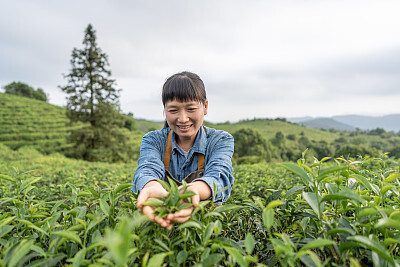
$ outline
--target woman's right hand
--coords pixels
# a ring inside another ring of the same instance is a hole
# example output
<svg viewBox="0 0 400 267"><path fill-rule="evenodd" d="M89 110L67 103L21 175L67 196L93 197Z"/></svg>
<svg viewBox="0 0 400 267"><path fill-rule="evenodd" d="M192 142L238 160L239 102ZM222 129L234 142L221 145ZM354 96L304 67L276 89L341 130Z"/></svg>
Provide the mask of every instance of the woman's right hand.
<svg viewBox="0 0 400 267"><path fill-rule="evenodd" d="M137 200L137 208L142 209L142 213L147 216L150 220L155 222L159 224L163 227L165 227L169 230L171 229L173 225L170 221L165 218L159 218L153 214L155 210L155 207L145 206L143 206L143 203L149 199L154 198L160 198L168 196L168 192L165 189L160 183L155 180L148 182L142 189L139 194Z"/></svg>

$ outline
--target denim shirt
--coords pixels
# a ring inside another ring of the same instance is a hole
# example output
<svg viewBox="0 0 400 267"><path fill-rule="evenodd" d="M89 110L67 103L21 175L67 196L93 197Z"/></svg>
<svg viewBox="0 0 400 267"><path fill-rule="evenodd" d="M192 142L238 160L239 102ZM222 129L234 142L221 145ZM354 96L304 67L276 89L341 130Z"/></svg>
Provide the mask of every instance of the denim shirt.
<svg viewBox="0 0 400 267"><path fill-rule="evenodd" d="M169 170L173 177L179 181L181 181L192 172L198 169L198 153L204 154L205 170L203 177L196 179L195 181L201 180L208 184L214 197L214 202L224 202L229 198L234 181L232 165L231 159L234 151L234 141L232 136L228 133L224 131L206 127L206 134L201 126L193 145L189 152L187 158L183 154L175 139L175 133L172 134L171 142L172 146L170 165ZM138 166L133 178L133 182L132 191L136 193L142 189L146 183L152 180L159 179L164 179L165 173L165 168L163 163L166 144L170 128L162 128L164 129L148 132L142 139L140 150L140 157L138 161ZM217 191L221 190L226 187L228 188L214 196L214 184Z"/></svg>

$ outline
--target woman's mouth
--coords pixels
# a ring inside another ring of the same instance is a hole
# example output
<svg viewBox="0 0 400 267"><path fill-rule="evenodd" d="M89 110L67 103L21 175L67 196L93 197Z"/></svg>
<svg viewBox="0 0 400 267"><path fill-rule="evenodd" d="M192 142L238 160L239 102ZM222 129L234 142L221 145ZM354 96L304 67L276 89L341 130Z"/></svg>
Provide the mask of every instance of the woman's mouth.
<svg viewBox="0 0 400 267"><path fill-rule="evenodd" d="M187 129L192 125L177 125L177 127L183 130Z"/></svg>

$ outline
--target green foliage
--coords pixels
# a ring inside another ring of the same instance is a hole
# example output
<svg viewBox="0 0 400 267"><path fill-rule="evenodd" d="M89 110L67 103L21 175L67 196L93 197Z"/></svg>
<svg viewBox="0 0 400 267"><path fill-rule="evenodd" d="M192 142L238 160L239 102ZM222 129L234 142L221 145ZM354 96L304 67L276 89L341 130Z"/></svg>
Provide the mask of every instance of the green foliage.
<svg viewBox="0 0 400 267"><path fill-rule="evenodd" d="M270 147L269 143L261 136L259 132L250 128L243 128L233 133L233 135L235 142L235 155L240 158L246 156L256 156L261 158L267 161L271 161L271 156Z"/></svg>
<svg viewBox="0 0 400 267"><path fill-rule="evenodd" d="M83 43L83 49L74 48L71 61L72 68L71 73L65 76L69 84L61 88L64 92L68 94L67 115L72 124L79 122L88 124L89 125L72 131L69 140L74 144L73 148L69 153L70 156L90 161L109 161L113 162L124 161L134 156L134 152L130 148L126 148L129 137L121 128L125 127L130 130L134 129L134 120L120 114L118 106L119 90L115 89L115 81L109 78L111 71L107 69L109 67L107 56L97 45L95 32L92 26L89 24L85 31L85 35Z"/></svg>
<svg viewBox="0 0 400 267"><path fill-rule="evenodd" d="M336 151L335 156L336 157L341 157L339 156L356 158L360 156L367 155L374 157L375 157L379 156L379 152L375 149L373 148L369 148L361 145L357 146L353 145L345 145Z"/></svg>
<svg viewBox="0 0 400 267"><path fill-rule="evenodd" d="M34 89L30 86L24 83L20 82L13 82L3 87L5 91L5 93L17 95L35 99L47 102L47 96L43 90L43 89L39 88L36 90Z"/></svg>
<svg viewBox="0 0 400 267"><path fill-rule="evenodd" d="M60 155L44 156L32 149L11 150L0 144L0 263L5 266L68 266L195 266L323 266L397 266L399 262L399 247L400 213L398 196L400 173L399 162L385 157L352 159L336 158L315 159L308 163L303 156L297 163L238 165L234 167L235 185L229 202L215 208L209 201L202 201L188 222L176 225L169 231L146 219L136 208L136 195L130 191L133 165L91 162L68 159ZM169 191L179 198L177 188L171 190L172 184L165 184Z"/></svg>

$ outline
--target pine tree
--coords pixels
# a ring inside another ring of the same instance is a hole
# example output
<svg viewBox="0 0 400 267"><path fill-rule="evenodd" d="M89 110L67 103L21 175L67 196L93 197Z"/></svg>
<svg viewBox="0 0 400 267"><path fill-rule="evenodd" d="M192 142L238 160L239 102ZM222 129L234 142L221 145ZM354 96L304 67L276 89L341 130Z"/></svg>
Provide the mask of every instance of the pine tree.
<svg viewBox="0 0 400 267"><path fill-rule="evenodd" d="M71 133L70 140L74 145L74 151L70 153L71 156L91 161L119 161L126 159L126 154L117 151L125 146L128 138L124 131L123 127L125 122L119 111L119 89L115 88L115 80L110 78L111 74L107 55L98 47L96 40L96 32L89 23L85 31L82 49L74 48L72 52L71 64L72 68L70 73L63 76L68 82L66 86L60 86L61 90L68 94L67 99L67 115L71 123L82 122L85 126L76 130Z"/></svg>

